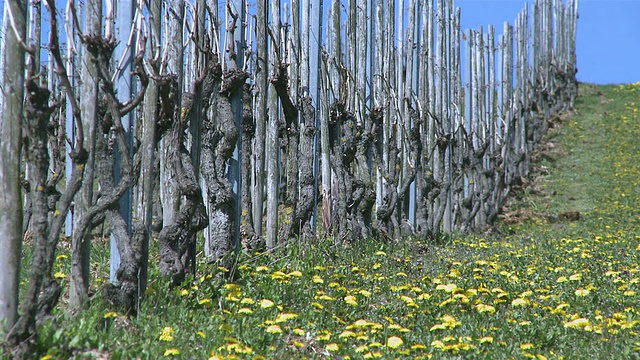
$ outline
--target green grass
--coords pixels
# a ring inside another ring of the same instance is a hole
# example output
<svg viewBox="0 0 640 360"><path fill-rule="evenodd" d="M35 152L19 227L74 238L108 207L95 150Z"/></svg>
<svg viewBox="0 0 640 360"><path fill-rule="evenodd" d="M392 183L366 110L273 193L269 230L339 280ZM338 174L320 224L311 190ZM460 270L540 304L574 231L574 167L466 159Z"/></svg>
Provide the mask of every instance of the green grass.
<svg viewBox="0 0 640 360"><path fill-rule="evenodd" d="M528 209L533 215L522 222L499 225L495 236L453 236L447 243L438 245L406 239L385 243L365 239L351 247L334 246L332 240L312 245L296 244L272 254L253 255L243 254L237 282L225 283L221 270L201 262L198 275L181 288L169 290L163 281L154 277L154 268L147 298L138 317L130 320L104 307L97 297L88 311L75 318L61 308L57 315L59 328L46 324L39 328L39 352L52 358L157 358L165 356L188 359L393 358L445 358L508 359L512 358L565 359L599 358L614 359L640 358L640 254L640 117L640 84L599 87L581 84L575 113L549 134L554 149L538 166L547 169L536 174L536 192L525 191L510 208ZM93 251L104 255L96 261L96 277L108 277L104 259L108 246L102 242ZM548 221L550 216L565 211L580 211L580 221ZM69 272L69 259L62 256L57 266L61 276Z"/></svg>

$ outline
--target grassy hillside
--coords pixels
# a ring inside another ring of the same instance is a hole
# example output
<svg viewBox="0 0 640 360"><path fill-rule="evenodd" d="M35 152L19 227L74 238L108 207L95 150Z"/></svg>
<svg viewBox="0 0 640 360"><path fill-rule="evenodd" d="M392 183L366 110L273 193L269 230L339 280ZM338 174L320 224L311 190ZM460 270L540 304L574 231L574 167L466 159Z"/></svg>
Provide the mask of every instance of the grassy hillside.
<svg viewBox="0 0 640 360"><path fill-rule="evenodd" d="M350 247L336 246L329 240L314 245L294 244L285 251L258 255L244 254L236 283L225 283L220 275L226 270L202 263L197 277L183 288L169 290L159 279L151 282L148 297L136 319L128 319L101 305L98 297L86 313L75 319L61 309L57 329L50 321L42 326L38 341L44 358L92 357L101 358L155 358L166 356L189 359L390 358L462 358L495 359L520 358L554 359L605 358L638 358L640 353L640 211L640 84L598 87L582 84L574 113L560 119L541 146L532 179L508 207L500 225L487 236L454 236L438 245L409 238L386 243L367 240ZM109 244L96 242L94 249L96 278L108 277L105 256ZM69 273L69 258L61 254L58 277Z"/></svg>

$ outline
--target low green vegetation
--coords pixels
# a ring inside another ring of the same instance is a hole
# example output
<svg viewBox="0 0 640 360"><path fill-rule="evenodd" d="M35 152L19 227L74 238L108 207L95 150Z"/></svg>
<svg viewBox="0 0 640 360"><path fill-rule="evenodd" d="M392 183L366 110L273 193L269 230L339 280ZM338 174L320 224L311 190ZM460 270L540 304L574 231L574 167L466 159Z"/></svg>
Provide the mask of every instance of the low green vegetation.
<svg viewBox="0 0 640 360"><path fill-rule="evenodd" d="M102 305L97 295L88 310L75 318L62 306L57 315L57 328L50 319L41 325L38 343L41 358L159 358L163 356L190 359L294 359L298 358L359 359L381 358L572 359L591 358L624 359L640 357L640 152L640 84L599 87L581 84L575 112L557 123L541 146L547 151L535 165L532 180L510 205L499 227L485 236L454 236L437 243L408 238L385 242L364 239L357 244L346 246L327 240L314 244L292 244L271 254L243 254L233 282L227 282L223 276L227 270L200 263L198 273L183 286L172 290L152 272L148 295L136 318L127 318ZM109 275L105 257L108 242L94 242L95 288ZM57 277L66 278L71 262L65 250L59 256Z"/></svg>

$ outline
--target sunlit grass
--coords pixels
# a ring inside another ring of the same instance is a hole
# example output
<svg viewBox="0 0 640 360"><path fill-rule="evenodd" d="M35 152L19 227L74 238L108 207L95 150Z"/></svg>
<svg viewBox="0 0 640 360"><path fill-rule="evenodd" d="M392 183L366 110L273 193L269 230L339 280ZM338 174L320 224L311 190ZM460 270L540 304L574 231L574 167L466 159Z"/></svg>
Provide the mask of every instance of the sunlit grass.
<svg viewBox="0 0 640 360"><path fill-rule="evenodd" d="M166 282L155 278L157 270L151 268L151 283L138 318L128 319L101 304L97 297L90 309L77 320L60 313L60 326L57 330L46 324L41 329L40 350L54 359L78 356L92 349L113 358L279 359L300 358L475 358L496 359L519 358L546 359L613 358L626 359L640 356L640 214L640 126L639 122L640 85L598 87L583 85L575 114L557 132L558 146L564 149L566 156L557 158L542 185L542 194L525 196L521 201L535 205L541 214L570 210L581 211L581 221L549 223L544 216L519 224L503 225L495 236L453 236L444 246L410 238L386 242L364 239L355 246L334 246L332 240L309 245L293 243L288 249L268 254L242 254L236 282L225 282L221 269L200 262L197 275L182 286L168 291ZM70 265L68 253L59 255L55 276L64 281ZM100 280L108 278L105 243L94 273Z"/></svg>

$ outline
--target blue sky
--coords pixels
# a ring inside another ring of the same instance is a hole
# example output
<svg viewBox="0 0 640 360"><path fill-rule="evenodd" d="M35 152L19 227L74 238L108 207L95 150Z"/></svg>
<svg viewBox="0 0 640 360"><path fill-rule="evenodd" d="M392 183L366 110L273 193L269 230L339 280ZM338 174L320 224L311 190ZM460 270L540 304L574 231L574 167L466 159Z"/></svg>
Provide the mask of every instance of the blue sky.
<svg viewBox="0 0 640 360"><path fill-rule="evenodd" d="M579 15L577 41L578 81L600 84L612 84L635 82L640 82L640 0L579 0ZM491 24L495 26L498 36L501 32L505 21L513 23L519 13L523 8L525 2L533 3L533 0L456 0L455 5L461 7L462 29L472 28L476 29L481 25L486 29L487 25ZM4 6L4 0L0 5L0 12ZM326 5L330 0L324 0Z"/></svg>
<svg viewBox="0 0 640 360"><path fill-rule="evenodd" d="M640 0L579 0L578 10L579 14L577 40L577 62L578 72L577 77L579 81L600 84L612 84L635 82L640 81ZM501 33L504 21L508 21L512 24L523 7L525 0L457 0L455 4L461 8L461 22L462 28L478 28L481 24L486 30L486 25L493 24L496 28L496 33Z"/></svg>

